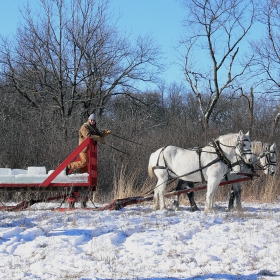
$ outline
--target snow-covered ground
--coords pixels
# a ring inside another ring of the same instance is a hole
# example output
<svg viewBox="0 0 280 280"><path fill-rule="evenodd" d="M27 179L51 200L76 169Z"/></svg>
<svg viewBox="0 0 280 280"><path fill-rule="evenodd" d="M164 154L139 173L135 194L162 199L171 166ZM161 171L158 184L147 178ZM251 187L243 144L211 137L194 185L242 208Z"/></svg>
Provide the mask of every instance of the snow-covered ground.
<svg viewBox="0 0 280 280"><path fill-rule="evenodd" d="M152 211L152 203L128 206L118 211L93 211L79 210L64 212L56 212L49 210L39 210L45 207L59 206L59 204L34 204L31 209L17 213L9 212L0 212L0 279L49 279L81 279L85 280L94 279L147 279L151 280L168 279L280 279L280 203L268 204L255 204L243 203L244 211L238 212L226 212L226 204L217 203L215 212L206 215L201 204L201 211L192 213L188 211L189 207L183 205L180 211Z"/></svg>

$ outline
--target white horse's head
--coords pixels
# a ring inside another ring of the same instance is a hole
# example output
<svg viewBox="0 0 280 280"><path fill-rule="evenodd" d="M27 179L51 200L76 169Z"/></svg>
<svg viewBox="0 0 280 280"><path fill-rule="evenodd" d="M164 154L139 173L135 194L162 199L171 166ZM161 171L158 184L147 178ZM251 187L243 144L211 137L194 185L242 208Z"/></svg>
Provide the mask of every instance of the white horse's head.
<svg viewBox="0 0 280 280"><path fill-rule="evenodd" d="M217 139L221 146L223 150L223 151L227 153L228 159L232 164L233 162L233 158L235 162L239 157L241 159L247 164L251 165L254 157L251 150L251 144L248 131L245 135L241 130L239 133L233 133L221 136Z"/></svg>
<svg viewBox="0 0 280 280"><path fill-rule="evenodd" d="M263 167L265 175L274 175L276 172L277 152L276 145L274 142L272 145L267 144L269 143L264 143L263 146L263 152L259 157L260 161L260 165Z"/></svg>
<svg viewBox="0 0 280 280"><path fill-rule="evenodd" d="M237 143L235 149L236 154L241 157L244 161L244 162L248 164L252 164L253 160L253 155L251 149L251 144L249 136L249 131L245 134L240 130L237 136Z"/></svg>

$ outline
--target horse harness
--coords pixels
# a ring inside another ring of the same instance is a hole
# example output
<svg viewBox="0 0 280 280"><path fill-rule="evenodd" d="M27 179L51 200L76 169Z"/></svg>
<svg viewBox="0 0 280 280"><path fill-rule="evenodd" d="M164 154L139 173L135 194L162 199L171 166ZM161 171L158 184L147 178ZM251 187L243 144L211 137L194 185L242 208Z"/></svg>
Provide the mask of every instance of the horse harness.
<svg viewBox="0 0 280 280"><path fill-rule="evenodd" d="M220 161L221 161L226 164L230 171L231 170L232 170L234 166L242 164L246 164L247 165L242 158L234 163L232 164L228 159L224 153L220 146L220 142L217 140L214 140L208 144L215 149L215 152L206 152L209 153L213 153L217 154L218 157L206 165L204 166L201 165L201 155L203 151L202 148L197 147L192 149L193 150L197 152L199 159L199 169L190 172L183 175L179 176L171 169L168 166L166 160L164 156L164 151L167 146L163 147L160 152L158 158L156 166L152 168L153 170L158 169L166 169L167 173L168 173L168 177L170 177L170 173L172 173L178 178L184 177L200 171L201 177L201 182L206 182L206 181L203 174L203 169L204 169ZM161 154L164 162L163 166L159 165L160 156ZM245 152L241 150L241 154L245 154ZM253 168L251 164L249 168Z"/></svg>
<svg viewBox="0 0 280 280"><path fill-rule="evenodd" d="M265 157L266 161L266 164L265 165L261 167L261 169L265 169L268 166L276 166L276 161L272 161L271 156L271 154L275 154L276 156L276 152L274 151L265 151L257 157L259 158L257 159L260 159L264 157Z"/></svg>

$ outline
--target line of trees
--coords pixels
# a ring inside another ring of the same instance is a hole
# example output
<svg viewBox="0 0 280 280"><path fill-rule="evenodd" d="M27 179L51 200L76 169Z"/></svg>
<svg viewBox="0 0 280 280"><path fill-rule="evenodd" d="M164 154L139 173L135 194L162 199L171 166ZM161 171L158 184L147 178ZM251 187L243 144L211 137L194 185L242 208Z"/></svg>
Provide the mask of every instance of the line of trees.
<svg viewBox="0 0 280 280"><path fill-rule="evenodd" d="M22 22L13 38L0 38L0 146L0 167L25 168L29 166L46 166L48 170L53 169L77 146L79 126L86 120L88 115L94 112L98 115L98 124L101 129L111 129L113 133L134 142L129 142L111 135L107 139L107 145L99 146L99 188L106 193L111 193L116 178L120 178L120 172L126 172L128 176L137 173L136 187L141 187L147 178L147 166L149 155L161 146L170 145L189 147L206 145L212 138L229 132L250 131L252 139L278 144L279 126L279 60L278 49L279 43L278 28L279 18L277 1L272 1L234 0L230 1L182 0L186 13L186 35L181 42L185 48L182 58L182 66L186 79L169 85L158 83L158 89L141 91L137 87L137 81L157 83L157 74L163 70L161 54L157 45L150 36L140 37L133 43L126 34L120 34L112 20L109 0L41 0L40 14L34 14L27 5L22 12ZM245 54L240 50L241 44L247 37L251 28L256 21L267 27L266 37L261 42L251 42L251 53ZM209 64L201 65L195 55L198 50ZM109 146L116 148L126 153L120 152Z"/></svg>

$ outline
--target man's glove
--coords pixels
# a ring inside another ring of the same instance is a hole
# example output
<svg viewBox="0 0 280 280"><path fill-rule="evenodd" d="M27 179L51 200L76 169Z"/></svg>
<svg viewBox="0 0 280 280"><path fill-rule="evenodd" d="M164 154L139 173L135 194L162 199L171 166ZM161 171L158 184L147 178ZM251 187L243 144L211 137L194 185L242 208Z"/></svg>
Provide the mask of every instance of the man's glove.
<svg viewBox="0 0 280 280"><path fill-rule="evenodd" d="M102 131L100 136L103 138L107 137L110 133L111 135L111 130L106 130Z"/></svg>
<svg viewBox="0 0 280 280"><path fill-rule="evenodd" d="M101 136L95 135L91 135L91 138L94 140L103 144L106 144L105 139L104 140Z"/></svg>

